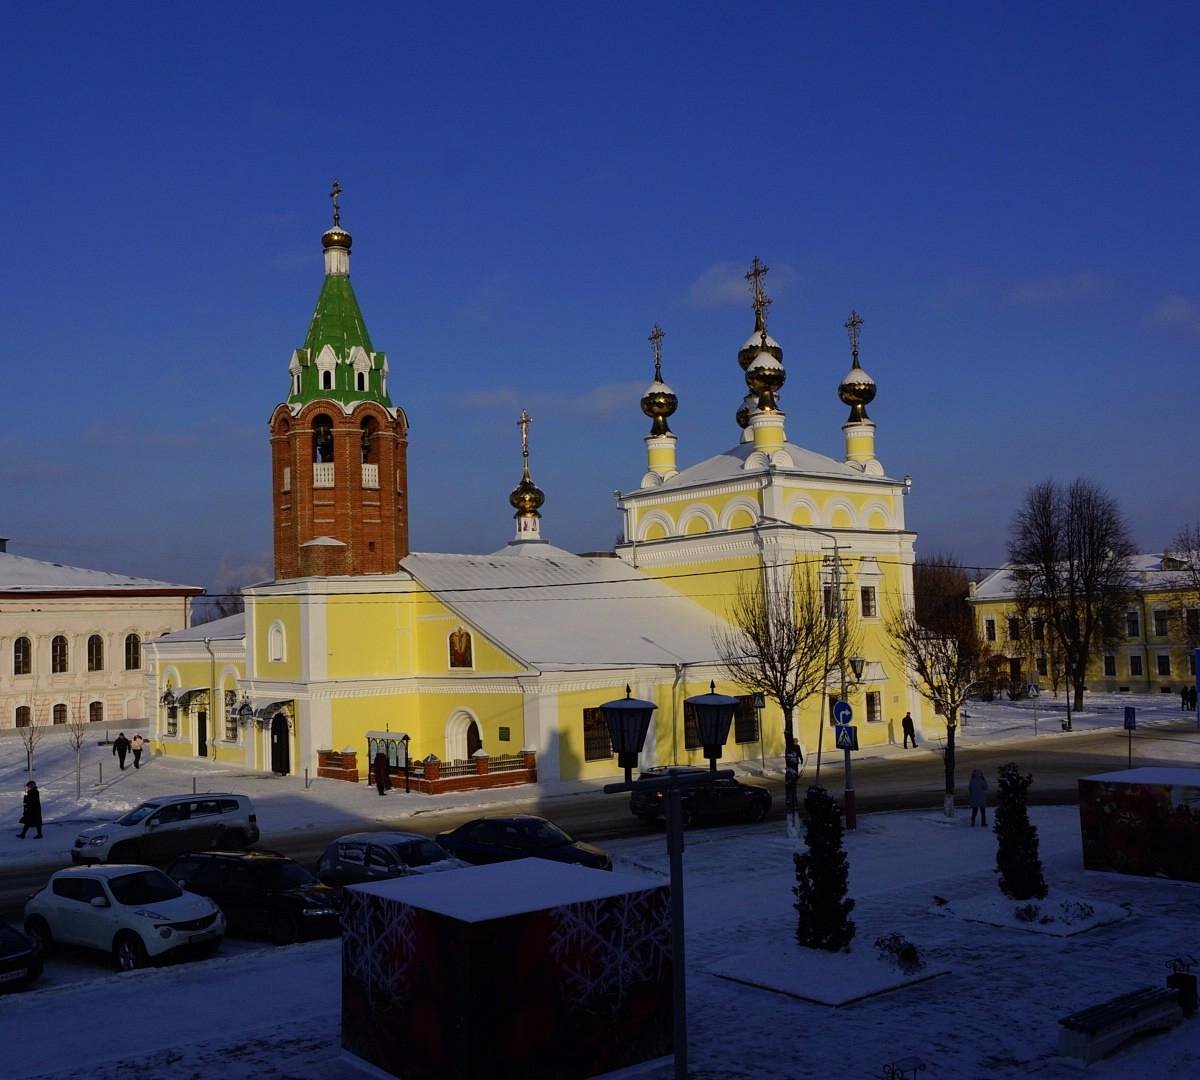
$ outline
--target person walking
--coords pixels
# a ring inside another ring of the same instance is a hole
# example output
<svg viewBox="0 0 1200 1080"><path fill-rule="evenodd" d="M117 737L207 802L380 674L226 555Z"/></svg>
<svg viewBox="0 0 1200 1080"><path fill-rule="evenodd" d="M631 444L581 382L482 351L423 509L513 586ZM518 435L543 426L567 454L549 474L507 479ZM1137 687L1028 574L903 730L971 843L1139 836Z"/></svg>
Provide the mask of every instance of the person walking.
<svg viewBox="0 0 1200 1080"><path fill-rule="evenodd" d="M968 785L969 803L971 810L971 826L975 826L977 814L981 819L982 827L987 827L987 818L986 813L988 784L981 769L975 768L972 772Z"/></svg>
<svg viewBox="0 0 1200 1080"><path fill-rule="evenodd" d="M1188 711L1190 696L1189 688L1185 686L1181 688L1181 711Z"/></svg>
<svg viewBox="0 0 1200 1080"><path fill-rule="evenodd" d="M23 798L23 809L20 821L22 828L17 838L25 838L28 828L36 828L36 838L43 839L43 823L39 792L36 784L32 779L25 784L26 789Z"/></svg>
<svg viewBox="0 0 1200 1080"><path fill-rule="evenodd" d="M124 733L120 732L117 738L113 743L113 754L118 757L119 765L122 772L125 768L125 761L131 745Z"/></svg>
<svg viewBox="0 0 1200 1080"><path fill-rule="evenodd" d="M917 741L915 737L915 726L912 718L910 712L906 712L902 720L902 728L904 739L904 748L908 748L909 739L911 739L913 748L917 748Z"/></svg>
<svg viewBox="0 0 1200 1080"><path fill-rule="evenodd" d="M144 747L144 740L140 733L136 733L130 742L134 768L140 770L140 760Z"/></svg>
<svg viewBox="0 0 1200 1080"><path fill-rule="evenodd" d="M375 756L373 763L376 787L380 796L384 796L389 785L389 765L387 753L381 749Z"/></svg>

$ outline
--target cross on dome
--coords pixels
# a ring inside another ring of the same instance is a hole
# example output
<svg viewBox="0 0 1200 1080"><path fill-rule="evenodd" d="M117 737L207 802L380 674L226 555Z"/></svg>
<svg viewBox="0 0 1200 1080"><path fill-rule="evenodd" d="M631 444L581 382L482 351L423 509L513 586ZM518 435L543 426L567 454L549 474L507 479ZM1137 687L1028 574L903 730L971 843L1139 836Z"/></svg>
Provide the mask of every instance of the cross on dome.
<svg viewBox="0 0 1200 1080"><path fill-rule="evenodd" d="M652 351L655 367L655 382L661 382L661 343L666 334L656 322L648 339L651 344Z"/></svg>
<svg viewBox="0 0 1200 1080"><path fill-rule="evenodd" d="M854 308L852 309L849 318L843 325L848 330L852 349L853 366L859 367L859 331L864 321Z"/></svg>
<svg viewBox="0 0 1200 1080"><path fill-rule="evenodd" d="M770 269L755 256L752 262L751 270L744 275L745 279L751 283L754 307L756 315L756 328L765 328L766 322L766 310L773 301L766 294L763 279Z"/></svg>
<svg viewBox="0 0 1200 1080"><path fill-rule="evenodd" d="M339 181L335 178L331 188L330 197L332 201L333 211L333 227L340 227L340 196L343 191Z"/></svg>

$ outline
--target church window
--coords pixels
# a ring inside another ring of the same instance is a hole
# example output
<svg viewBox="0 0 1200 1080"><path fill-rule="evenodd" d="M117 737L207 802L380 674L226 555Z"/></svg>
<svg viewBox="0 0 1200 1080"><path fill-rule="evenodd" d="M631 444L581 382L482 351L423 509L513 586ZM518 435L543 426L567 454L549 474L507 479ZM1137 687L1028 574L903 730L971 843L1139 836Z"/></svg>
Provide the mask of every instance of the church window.
<svg viewBox="0 0 1200 1080"><path fill-rule="evenodd" d="M735 743L750 743L757 742L759 738L758 719L758 713L754 706L754 695L738 695L734 716L734 729Z"/></svg>
<svg viewBox="0 0 1200 1080"><path fill-rule="evenodd" d="M1130 638L1138 638L1140 635L1140 624L1139 613L1135 610L1129 610L1126 615L1126 636Z"/></svg>
<svg viewBox="0 0 1200 1080"><path fill-rule="evenodd" d="M989 618L985 620L985 637L988 642L996 642L996 622L994 618Z"/></svg>
<svg viewBox="0 0 1200 1080"><path fill-rule="evenodd" d="M1157 609L1153 612L1154 626L1154 634L1158 637L1166 637L1169 633L1169 620L1168 611L1164 609Z"/></svg>
<svg viewBox="0 0 1200 1080"><path fill-rule="evenodd" d="M92 634L87 640L87 668L90 673L104 670L104 653L103 640L100 635Z"/></svg>
<svg viewBox="0 0 1200 1080"><path fill-rule="evenodd" d="M1143 671L1142 656L1134 654L1129 657L1130 676L1139 677L1143 675Z"/></svg>
<svg viewBox="0 0 1200 1080"><path fill-rule="evenodd" d="M132 633L125 637L125 670L130 671L140 670L142 666L141 657L141 641L139 635Z"/></svg>
<svg viewBox="0 0 1200 1080"><path fill-rule="evenodd" d="M584 755L585 761L601 760L611 758L613 753L609 731L601 708L585 708L583 712Z"/></svg>
<svg viewBox="0 0 1200 1080"><path fill-rule="evenodd" d="M313 429L313 462L324 463L333 462L332 421L328 415L321 414L314 418Z"/></svg>
<svg viewBox="0 0 1200 1080"><path fill-rule="evenodd" d="M377 432L377 424L373 418L368 417L361 422L361 459L363 464L376 463L375 450L375 436Z"/></svg>
<svg viewBox="0 0 1200 1080"><path fill-rule="evenodd" d="M282 481L281 490L284 494L290 492L291 488L291 466L284 466L282 472Z"/></svg>
<svg viewBox="0 0 1200 1080"><path fill-rule="evenodd" d="M94 723L99 723L104 721L104 706L102 702L98 701L92 701L89 705L89 722Z"/></svg>
<svg viewBox="0 0 1200 1080"><path fill-rule="evenodd" d="M60 703L53 706L52 720L53 724L59 725L67 723L67 705Z"/></svg>
<svg viewBox="0 0 1200 1080"><path fill-rule="evenodd" d="M224 694L225 714L225 720L224 724L226 741L236 742L238 738L238 726L237 695L235 690L227 689Z"/></svg>
<svg viewBox="0 0 1200 1080"><path fill-rule="evenodd" d="M1011 684L1015 686L1021 684L1023 680L1022 667L1022 663L1020 658L1009 658L1009 679Z"/></svg>
<svg viewBox="0 0 1200 1080"><path fill-rule="evenodd" d="M1170 656L1167 654L1157 654L1156 658L1157 670L1157 675L1169 677L1171 674L1171 669Z"/></svg>
<svg viewBox="0 0 1200 1080"><path fill-rule="evenodd" d="M1116 657L1110 654L1104 656L1103 663L1104 675L1110 677L1115 677L1117 673L1116 670Z"/></svg>
<svg viewBox="0 0 1200 1080"><path fill-rule="evenodd" d="M321 372L322 384L322 389L327 390L331 390L333 387L333 372L326 370Z"/></svg>
<svg viewBox="0 0 1200 1080"><path fill-rule="evenodd" d="M1019 640L1021 636L1021 621L1019 617L1008 617L1006 621L1007 623L1007 634L1008 640Z"/></svg>
<svg viewBox="0 0 1200 1080"><path fill-rule="evenodd" d="M64 673L68 671L68 648L66 636L58 635L52 639L51 650L51 667L52 673Z"/></svg>
<svg viewBox="0 0 1200 1080"><path fill-rule="evenodd" d="M272 662L282 662L285 658L285 638L284 629L281 623L275 622L270 627L268 633L268 659Z"/></svg>
<svg viewBox="0 0 1200 1080"><path fill-rule="evenodd" d="M300 372L298 370L292 374L292 395L295 396L300 394Z"/></svg>
<svg viewBox="0 0 1200 1080"><path fill-rule="evenodd" d="M15 726L19 728L29 727L31 724L31 711L29 706L18 706L15 711Z"/></svg>
<svg viewBox="0 0 1200 1080"><path fill-rule="evenodd" d="M356 372L356 389L361 392L365 392L367 388L367 377L365 372L358 371L360 372Z"/></svg>
<svg viewBox="0 0 1200 1080"><path fill-rule="evenodd" d="M1048 676L1048 664L1046 655L1044 653L1038 655L1036 662L1036 668L1039 676Z"/></svg>
<svg viewBox="0 0 1200 1080"><path fill-rule="evenodd" d="M878 616L876 593L876 588L873 586L862 586L860 590L861 604L861 615L865 618L874 618Z"/></svg>
<svg viewBox="0 0 1200 1080"><path fill-rule="evenodd" d="M866 719L868 723L877 723L882 721L881 693L877 691L870 691L865 694L866 700Z"/></svg>
<svg viewBox="0 0 1200 1080"><path fill-rule="evenodd" d="M32 650L30 638L22 636L15 640L13 646L13 675L31 675L32 663Z"/></svg>
<svg viewBox="0 0 1200 1080"><path fill-rule="evenodd" d="M1040 642L1044 640L1045 630L1045 622L1043 618L1039 617L1035 617L1032 621L1032 636L1034 641Z"/></svg>

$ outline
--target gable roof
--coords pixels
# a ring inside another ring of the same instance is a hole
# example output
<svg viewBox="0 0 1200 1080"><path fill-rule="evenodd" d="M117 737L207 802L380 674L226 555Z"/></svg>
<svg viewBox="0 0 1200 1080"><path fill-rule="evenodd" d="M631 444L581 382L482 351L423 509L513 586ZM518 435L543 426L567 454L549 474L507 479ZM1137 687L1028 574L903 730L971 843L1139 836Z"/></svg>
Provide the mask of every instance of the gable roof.
<svg viewBox="0 0 1200 1080"><path fill-rule="evenodd" d="M549 672L651 664L670 665L718 660L712 632L724 622L668 586L644 574L618 559L577 556L546 543L514 545L491 555L413 553L400 562L402 568L495 643L531 667Z"/></svg>
<svg viewBox="0 0 1200 1080"><path fill-rule="evenodd" d="M210 640L237 640L245 637L245 612L240 612L235 614L180 630L152 639L153 644L202 641L206 638Z"/></svg>
<svg viewBox="0 0 1200 1080"><path fill-rule="evenodd" d="M200 595L204 590L200 587L129 576L38 560L3 552L0 555L0 594L16 593L33 595L63 593L94 593L101 594L118 593L162 595Z"/></svg>

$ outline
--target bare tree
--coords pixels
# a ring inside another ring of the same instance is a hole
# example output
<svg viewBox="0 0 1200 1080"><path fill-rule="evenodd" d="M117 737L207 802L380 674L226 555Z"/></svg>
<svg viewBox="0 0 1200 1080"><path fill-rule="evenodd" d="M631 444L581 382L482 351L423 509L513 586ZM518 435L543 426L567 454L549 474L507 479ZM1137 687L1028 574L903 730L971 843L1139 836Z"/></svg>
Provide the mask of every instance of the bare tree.
<svg viewBox="0 0 1200 1080"><path fill-rule="evenodd" d="M74 712L69 713L66 725L66 733L68 744L74 753L76 778L76 797L77 801L81 799L81 760L82 748L86 741L89 727L89 721L82 695L77 695Z"/></svg>
<svg viewBox="0 0 1200 1080"><path fill-rule="evenodd" d="M42 723L39 705L36 699L31 699L31 703L29 723L19 728L18 733L27 756L27 777L32 779L32 766L35 753L46 734L46 725Z"/></svg>
<svg viewBox="0 0 1200 1080"><path fill-rule="evenodd" d="M799 756L794 727L795 712L806 699L823 691L837 660L830 647L836 634L835 620L827 616L822 587L816 574L803 564L789 571L764 570L761 584L740 584L727 618L731 628L714 632L714 644L728 677L751 692L761 693L777 703L783 715L786 770L785 794L788 836L799 836L796 794Z"/></svg>
<svg viewBox="0 0 1200 1080"><path fill-rule="evenodd" d="M952 556L935 555L914 564L914 607L895 607L888 617L886 625L893 651L902 668L908 672L915 688L945 719L947 735L944 756L944 812L952 818L954 811L956 738L960 709L980 678L986 658L967 599L969 592L969 574Z"/></svg>
<svg viewBox="0 0 1200 1080"><path fill-rule="evenodd" d="M245 605L241 587L230 587L224 592L203 596L194 607L193 625L200 625L233 615L244 611Z"/></svg>
<svg viewBox="0 0 1200 1080"><path fill-rule="evenodd" d="M1173 540L1171 554L1174 558L1182 587L1179 615L1185 639L1189 648L1194 649L1200 648L1200 520L1181 528Z"/></svg>
<svg viewBox="0 0 1200 1080"><path fill-rule="evenodd" d="M1049 480L1032 487L1013 521L1009 548L1018 603L1035 604L1044 615L1048 630L1057 641L1068 685L1073 689L1075 710L1082 709L1088 661L1101 649L1117 641L1128 588L1131 556L1136 552L1123 515L1116 501L1097 483L1079 478L1065 488Z"/></svg>

